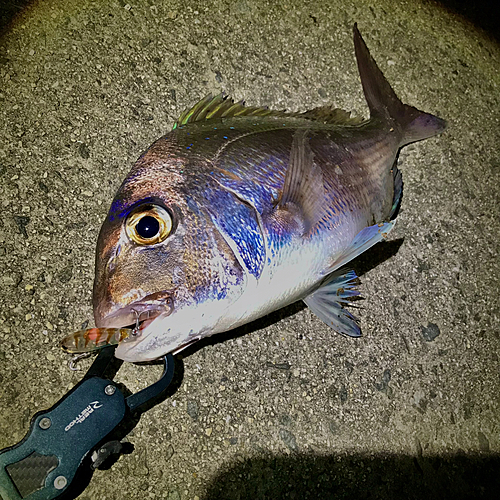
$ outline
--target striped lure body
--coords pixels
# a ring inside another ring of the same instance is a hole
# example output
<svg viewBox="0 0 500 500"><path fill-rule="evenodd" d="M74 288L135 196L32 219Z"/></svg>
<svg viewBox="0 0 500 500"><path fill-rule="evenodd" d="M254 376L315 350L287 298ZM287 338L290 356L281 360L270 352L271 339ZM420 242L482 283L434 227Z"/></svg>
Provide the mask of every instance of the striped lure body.
<svg viewBox="0 0 500 500"><path fill-rule="evenodd" d="M126 328L93 328L85 330L80 330L64 338L61 342L61 347L66 353L77 354L90 352L98 350L109 345L115 345L132 336L134 330Z"/></svg>

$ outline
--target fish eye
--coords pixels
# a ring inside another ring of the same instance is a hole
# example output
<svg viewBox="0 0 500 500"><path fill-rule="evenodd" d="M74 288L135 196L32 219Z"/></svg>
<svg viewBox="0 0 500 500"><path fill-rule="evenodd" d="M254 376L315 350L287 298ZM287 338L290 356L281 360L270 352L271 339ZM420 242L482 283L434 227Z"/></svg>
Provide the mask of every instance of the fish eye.
<svg viewBox="0 0 500 500"><path fill-rule="evenodd" d="M144 205L137 208L130 213L126 221L126 233L130 239L139 245L152 245L163 241L170 235L172 228L172 217L166 209L157 205Z"/></svg>

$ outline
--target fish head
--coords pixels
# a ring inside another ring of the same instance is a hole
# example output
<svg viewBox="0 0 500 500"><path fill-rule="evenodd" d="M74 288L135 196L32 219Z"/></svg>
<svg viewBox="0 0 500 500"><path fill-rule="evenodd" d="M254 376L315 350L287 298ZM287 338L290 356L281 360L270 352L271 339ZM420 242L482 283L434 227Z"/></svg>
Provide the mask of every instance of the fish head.
<svg viewBox="0 0 500 500"><path fill-rule="evenodd" d="M93 299L95 323L98 328L120 328L134 326L137 334L118 346L116 356L127 361L145 361L157 358L169 352L177 352L199 338L215 333L224 316L224 312L242 293L245 277L241 267L232 250L213 222L203 194L204 185L199 179L183 175L183 158L171 158L168 152L154 150L165 146L156 143L137 162L117 192L98 238Z"/></svg>

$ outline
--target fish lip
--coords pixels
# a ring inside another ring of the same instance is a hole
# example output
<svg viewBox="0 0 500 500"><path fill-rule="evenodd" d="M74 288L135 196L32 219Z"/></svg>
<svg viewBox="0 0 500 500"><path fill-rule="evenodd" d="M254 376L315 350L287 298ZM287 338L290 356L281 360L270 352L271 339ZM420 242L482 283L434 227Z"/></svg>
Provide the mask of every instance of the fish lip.
<svg viewBox="0 0 500 500"><path fill-rule="evenodd" d="M174 302L171 294L167 292L157 292L146 296L138 300L120 308L100 319L98 327L103 328L115 328L134 327L139 323L143 326L144 323L149 322L161 315L171 315L174 309ZM147 313L146 317L143 316Z"/></svg>

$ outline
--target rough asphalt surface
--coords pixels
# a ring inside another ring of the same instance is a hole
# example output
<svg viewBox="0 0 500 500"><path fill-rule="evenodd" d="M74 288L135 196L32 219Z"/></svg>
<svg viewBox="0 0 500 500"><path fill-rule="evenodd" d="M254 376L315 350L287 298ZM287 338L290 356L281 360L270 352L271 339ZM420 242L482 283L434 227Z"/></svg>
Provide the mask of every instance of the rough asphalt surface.
<svg viewBox="0 0 500 500"><path fill-rule="evenodd" d="M82 372L71 372L57 342L91 318L94 249L100 227L114 193L135 159L156 139L168 131L179 113L207 94L223 91L250 104L298 111L329 103L367 115L354 57L352 26L356 21L373 55L403 101L449 120L446 134L405 148L399 157L405 183L402 209L390 242L374 249L356 264L362 275L361 339L344 338L331 331L306 309L295 305L252 325L191 349L178 363L176 393L144 414L127 438L134 450L94 476L80 499L167 498L171 500L314 498L492 498L500 489L500 306L499 302L500 196L500 48L493 38L431 2L378 1L286 2L244 1L118 1L58 0L34 3L12 22L0 40L0 449L23 438L33 414L52 405L81 378ZM133 393L157 379L159 367L124 364L116 377Z"/></svg>

